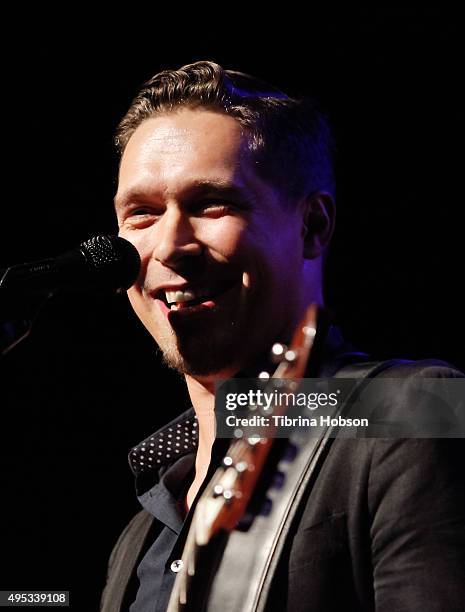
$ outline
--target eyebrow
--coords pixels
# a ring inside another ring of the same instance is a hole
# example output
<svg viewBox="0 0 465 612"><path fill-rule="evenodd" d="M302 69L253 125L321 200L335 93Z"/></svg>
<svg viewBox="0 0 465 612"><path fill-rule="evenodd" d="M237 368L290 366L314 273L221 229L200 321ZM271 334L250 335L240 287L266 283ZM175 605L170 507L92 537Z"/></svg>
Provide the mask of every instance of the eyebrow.
<svg viewBox="0 0 465 612"><path fill-rule="evenodd" d="M200 197L208 195L212 195L227 198L235 198L252 200L252 195L248 188L228 182L211 180L197 180L187 186L183 190L182 194L184 198ZM139 187L135 187L129 189L120 196L115 196L114 201L115 209L121 209L128 205L131 200L145 200L156 197L156 193Z"/></svg>

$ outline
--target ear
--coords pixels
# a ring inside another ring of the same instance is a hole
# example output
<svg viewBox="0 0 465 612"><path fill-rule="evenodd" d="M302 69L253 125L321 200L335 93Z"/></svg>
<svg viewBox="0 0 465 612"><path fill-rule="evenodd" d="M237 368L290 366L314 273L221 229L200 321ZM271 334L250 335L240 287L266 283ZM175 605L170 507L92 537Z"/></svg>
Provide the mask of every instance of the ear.
<svg viewBox="0 0 465 612"><path fill-rule="evenodd" d="M307 259L315 259L321 255L330 242L334 230L335 220L335 204L333 196L327 192L318 191L306 197L302 204L302 236L304 243L304 257Z"/></svg>

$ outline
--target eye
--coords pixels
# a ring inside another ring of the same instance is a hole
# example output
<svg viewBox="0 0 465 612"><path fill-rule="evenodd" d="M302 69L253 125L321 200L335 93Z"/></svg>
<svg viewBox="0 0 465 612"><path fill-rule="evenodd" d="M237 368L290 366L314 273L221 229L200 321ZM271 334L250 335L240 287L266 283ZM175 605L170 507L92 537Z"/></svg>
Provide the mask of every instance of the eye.
<svg viewBox="0 0 465 612"><path fill-rule="evenodd" d="M201 209L205 211L224 212L230 210L230 203L210 201L212 202L206 202L201 205Z"/></svg>
<svg viewBox="0 0 465 612"><path fill-rule="evenodd" d="M158 220L158 214L154 210L149 207L138 207L134 206L133 208L128 208L124 216L124 223L129 227L137 229L145 228Z"/></svg>
<svg viewBox="0 0 465 612"><path fill-rule="evenodd" d="M136 208L134 209L129 211L128 217L129 216L133 217L136 216L143 216L151 213L148 209L144 208Z"/></svg>
<svg viewBox="0 0 465 612"><path fill-rule="evenodd" d="M236 203L220 199L213 200L204 200L195 204L193 207L193 213L197 215L204 215L209 217L216 218L226 215L231 214L240 207Z"/></svg>

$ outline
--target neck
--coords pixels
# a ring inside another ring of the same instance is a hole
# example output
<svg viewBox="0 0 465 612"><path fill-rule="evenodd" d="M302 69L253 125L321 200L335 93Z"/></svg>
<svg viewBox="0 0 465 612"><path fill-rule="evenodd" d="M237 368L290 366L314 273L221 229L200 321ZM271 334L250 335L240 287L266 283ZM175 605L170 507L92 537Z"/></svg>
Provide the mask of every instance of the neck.
<svg viewBox="0 0 465 612"><path fill-rule="evenodd" d="M196 479L203 478L207 471L211 456L211 450L215 437L215 415L214 406L215 402L214 387L214 383L210 382L206 383L200 381L186 374L186 382L190 398L197 417L199 430L199 439L196 460Z"/></svg>

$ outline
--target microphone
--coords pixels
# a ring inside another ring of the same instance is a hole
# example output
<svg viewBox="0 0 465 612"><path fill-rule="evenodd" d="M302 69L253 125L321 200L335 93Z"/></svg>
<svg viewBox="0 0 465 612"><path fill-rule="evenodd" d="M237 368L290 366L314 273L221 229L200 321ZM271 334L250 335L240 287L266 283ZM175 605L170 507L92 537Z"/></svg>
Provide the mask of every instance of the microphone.
<svg viewBox="0 0 465 612"><path fill-rule="evenodd" d="M117 236L105 235L98 235L84 242L80 246L57 257L34 262L16 265L0 271L0 355L4 355L29 335L34 320L45 302L59 290L63 289L75 291L93 289L113 290L128 289L137 279L141 264L139 253L130 242Z"/></svg>
<svg viewBox="0 0 465 612"><path fill-rule="evenodd" d="M108 235L97 235L84 242L80 246L57 257L24 264L15 265L0 271L0 303L15 297L33 296L39 293L52 294L59 289L78 290L97 289L109 290L128 289L135 281L139 273L141 263L139 253L130 242L120 237Z"/></svg>

